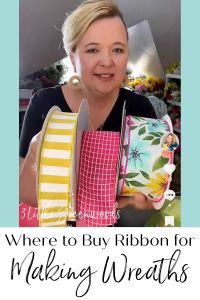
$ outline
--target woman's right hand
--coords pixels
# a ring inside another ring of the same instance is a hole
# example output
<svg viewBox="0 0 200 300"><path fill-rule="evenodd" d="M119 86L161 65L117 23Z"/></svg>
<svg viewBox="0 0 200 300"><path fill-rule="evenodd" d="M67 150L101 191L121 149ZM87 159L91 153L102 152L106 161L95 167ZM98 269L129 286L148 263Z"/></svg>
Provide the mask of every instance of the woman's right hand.
<svg viewBox="0 0 200 300"><path fill-rule="evenodd" d="M41 133L40 131L39 133L35 135L32 139L30 143L28 152L26 158L29 162L31 165L32 163L32 167L35 172L37 172L36 159L36 158L38 147L39 142Z"/></svg>
<svg viewBox="0 0 200 300"><path fill-rule="evenodd" d="M154 210L153 204L152 201L151 201L141 193L136 193L132 196L118 196L117 199L117 208L119 209L123 208L127 206L130 206L136 210L144 211L145 210Z"/></svg>
<svg viewBox="0 0 200 300"><path fill-rule="evenodd" d="M30 143L28 152L25 158L24 159L20 158L20 174L19 183L20 201L28 204L32 206L37 206L37 198L36 187L37 167L36 157L37 153L38 145L41 133L39 131L39 133L35 135L32 139Z"/></svg>

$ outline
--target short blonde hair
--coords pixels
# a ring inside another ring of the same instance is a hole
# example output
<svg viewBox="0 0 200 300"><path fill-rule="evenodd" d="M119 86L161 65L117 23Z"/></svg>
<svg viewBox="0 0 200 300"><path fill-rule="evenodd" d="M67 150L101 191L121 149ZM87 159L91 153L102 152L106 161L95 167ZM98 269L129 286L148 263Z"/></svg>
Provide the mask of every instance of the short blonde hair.
<svg viewBox="0 0 200 300"><path fill-rule="evenodd" d="M100 19L113 17L118 16L122 21L125 27L128 39L128 34L126 25L122 14L117 5L114 1L110 0L86 0L80 5L70 14L67 17L62 27L63 40L64 48L67 54L76 50L76 47L87 30L90 25L95 21Z"/></svg>

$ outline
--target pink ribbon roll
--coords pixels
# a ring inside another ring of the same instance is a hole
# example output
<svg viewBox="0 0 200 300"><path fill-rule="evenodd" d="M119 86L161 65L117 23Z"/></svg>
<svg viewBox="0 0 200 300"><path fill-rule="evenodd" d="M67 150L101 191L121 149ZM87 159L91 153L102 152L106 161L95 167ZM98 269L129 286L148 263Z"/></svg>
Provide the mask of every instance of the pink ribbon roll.
<svg viewBox="0 0 200 300"><path fill-rule="evenodd" d="M82 145L80 159L79 180L79 184L77 202L78 215L80 220L85 222L88 226L106 226L113 225L116 221L116 204L115 206L116 178L120 138L120 134L116 132L91 131L83 133Z"/></svg>

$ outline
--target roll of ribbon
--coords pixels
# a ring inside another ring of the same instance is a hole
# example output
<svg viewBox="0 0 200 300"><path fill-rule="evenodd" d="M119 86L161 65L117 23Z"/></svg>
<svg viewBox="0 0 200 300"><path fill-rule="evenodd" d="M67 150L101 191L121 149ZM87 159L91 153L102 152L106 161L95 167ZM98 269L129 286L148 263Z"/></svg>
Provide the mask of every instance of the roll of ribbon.
<svg viewBox="0 0 200 300"><path fill-rule="evenodd" d="M70 220L71 221L75 220L75 197L74 192L76 189L74 185L76 184L75 175L75 159L74 161L77 122L78 114L61 112L59 108L53 107L49 112L44 123L42 131L38 157L38 200L39 226L45 227L46 226L51 226L55 227L60 226L66 226L66 221Z"/></svg>
<svg viewBox="0 0 200 300"><path fill-rule="evenodd" d="M116 189L117 177L116 179L118 157L120 138L120 134L116 132L93 131L89 132L85 132L83 135L81 153L80 159L79 180L77 203L77 209L80 220L85 222L88 226L106 226L114 224L116 221L116 208L115 204L116 194Z"/></svg>
<svg viewBox="0 0 200 300"><path fill-rule="evenodd" d="M166 115L160 120L127 116L126 121L124 135L123 148L118 187L118 195L125 196L132 196L134 193L139 192L145 195L152 200L155 208L158 209L164 204L164 192L169 188L170 182L170 177L163 168L165 164L169 164L173 162L173 153L166 152L163 148L161 142L162 137L167 133L172 132L173 130L170 118Z"/></svg>

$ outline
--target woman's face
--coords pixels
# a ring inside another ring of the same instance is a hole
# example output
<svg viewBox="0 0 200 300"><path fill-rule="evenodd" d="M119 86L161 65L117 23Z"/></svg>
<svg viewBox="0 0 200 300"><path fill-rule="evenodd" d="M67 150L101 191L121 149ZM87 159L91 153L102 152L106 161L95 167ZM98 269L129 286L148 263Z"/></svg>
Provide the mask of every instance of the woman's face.
<svg viewBox="0 0 200 300"><path fill-rule="evenodd" d="M170 135L168 135L167 138L167 143L170 143L171 144L173 140L173 137Z"/></svg>
<svg viewBox="0 0 200 300"><path fill-rule="evenodd" d="M88 29L77 46L75 51L70 56L76 72L81 78L81 80L86 87L88 91L97 94L108 94L119 88L125 78L128 55L128 42L126 32L124 25L119 17L114 17L110 18L106 18L95 21Z"/></svg>

